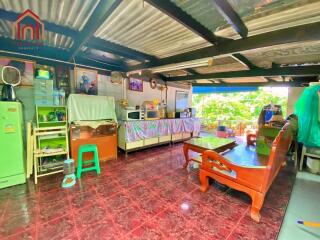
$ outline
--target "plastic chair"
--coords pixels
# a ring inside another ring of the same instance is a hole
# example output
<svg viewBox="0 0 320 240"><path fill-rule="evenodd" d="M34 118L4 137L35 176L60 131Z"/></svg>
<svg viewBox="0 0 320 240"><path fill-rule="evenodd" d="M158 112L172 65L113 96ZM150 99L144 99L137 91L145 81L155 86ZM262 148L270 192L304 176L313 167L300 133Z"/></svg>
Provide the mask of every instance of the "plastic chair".
<svg viewBox="0 0 320 240"><path fill-rule="evenodd" d="M97 145L93 144L86 144L80 146L78 152L78 161L77 172L77 176L78 180L80 178L82 173L85 172L94 170L98 173L96 174L100 174L100 169L98 153ZM85 152L93 152L94 156L94 159L92 160L83 161L82 159L83 153L87 153ZM83 166L90 164L91 163L93 163L93 166L84 168Z"/></svg>

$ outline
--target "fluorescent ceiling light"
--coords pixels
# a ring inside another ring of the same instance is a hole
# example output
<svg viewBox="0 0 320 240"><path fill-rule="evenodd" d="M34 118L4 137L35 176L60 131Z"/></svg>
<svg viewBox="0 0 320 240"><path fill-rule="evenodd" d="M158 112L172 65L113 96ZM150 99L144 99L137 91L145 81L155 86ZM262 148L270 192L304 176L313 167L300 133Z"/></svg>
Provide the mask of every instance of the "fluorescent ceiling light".
<svg viewBox="0 0 320 240"><path fill-rule="evenodd" d="M206 59L202 59L191 61L185 62L177 64L172 64L164 66L152 68L151 69L153 73L159 73L168 71L181 70L188 68L202 67L207 66L212 66L213 64L213 59L211 58L204 58Z"/></svg>

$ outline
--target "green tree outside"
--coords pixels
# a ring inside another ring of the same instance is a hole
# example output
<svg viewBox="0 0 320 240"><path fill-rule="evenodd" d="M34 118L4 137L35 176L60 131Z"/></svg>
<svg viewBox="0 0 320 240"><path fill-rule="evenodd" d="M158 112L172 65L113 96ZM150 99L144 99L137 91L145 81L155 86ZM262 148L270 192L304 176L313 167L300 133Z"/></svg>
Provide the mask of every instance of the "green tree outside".
<svg viewBox="0 0 320 240"><path fill-rule="evenodd" d="M250 92L221 93L207 94L193 94L193 106L197 111L197 117L202 119L204 125L213 126L217 125L217 123L224 125L234 125L240 122L249 123L256 123L261 110L264 106L271 103L281 105L283 112L283 116L286 117L287 107L287 88L278 88L274 89L270 88L259 88L258 91Z"/></svg>

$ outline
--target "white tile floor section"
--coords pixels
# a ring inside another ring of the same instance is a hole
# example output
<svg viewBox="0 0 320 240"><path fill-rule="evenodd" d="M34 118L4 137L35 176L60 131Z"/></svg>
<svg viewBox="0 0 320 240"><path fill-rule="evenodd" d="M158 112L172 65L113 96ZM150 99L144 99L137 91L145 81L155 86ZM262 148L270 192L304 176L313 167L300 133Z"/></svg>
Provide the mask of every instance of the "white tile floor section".
<svg viewBox="0 0 320 240"><path fill-rule="evenodd" d="M311 221L320 223L320 175L317 175L305 172L298 172L287 210L285 216L278 238L278 240L320 240L320 228L315 228L303 226L297 224L297 220Z"/></svg>

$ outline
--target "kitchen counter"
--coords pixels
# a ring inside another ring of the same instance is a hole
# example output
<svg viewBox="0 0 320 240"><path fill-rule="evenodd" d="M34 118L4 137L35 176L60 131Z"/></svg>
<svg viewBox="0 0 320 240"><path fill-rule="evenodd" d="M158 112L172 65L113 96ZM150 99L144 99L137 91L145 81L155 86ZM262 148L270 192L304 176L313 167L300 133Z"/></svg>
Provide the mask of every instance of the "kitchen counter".
<svg viewBox="0 0 320 240"><path fill-rule="evenodd" d="M196 118L181 118L179 119L170 119L148 120L120 121L119 122L120 127L118 133L118 147L126 151L140 148L159 144L168 143L184 140L199 135L200 129L200 119Z"/></svg>

